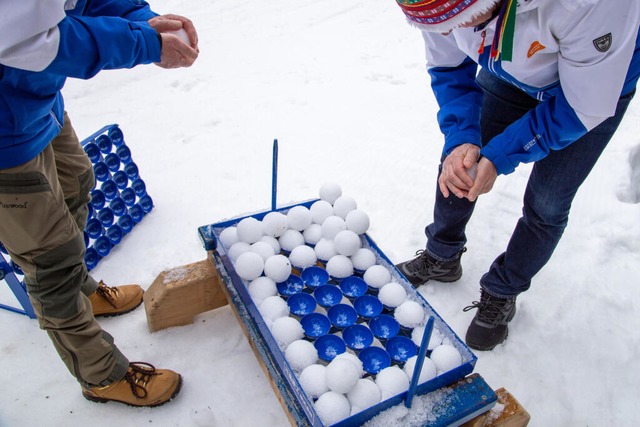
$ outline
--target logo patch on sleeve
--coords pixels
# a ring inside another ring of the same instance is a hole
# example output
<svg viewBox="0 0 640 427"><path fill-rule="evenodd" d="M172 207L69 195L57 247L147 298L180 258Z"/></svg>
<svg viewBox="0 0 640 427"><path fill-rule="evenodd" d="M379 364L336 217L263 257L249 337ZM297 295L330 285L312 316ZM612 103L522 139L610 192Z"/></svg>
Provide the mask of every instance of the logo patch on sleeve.
<svg viewBox="0 0 640 427"><path fill-rule="evenodd" d="M596 49L600 52L605 52L609 50L612 44L612 35L613 34L609 33L593 40L593 43Z"/></svg>

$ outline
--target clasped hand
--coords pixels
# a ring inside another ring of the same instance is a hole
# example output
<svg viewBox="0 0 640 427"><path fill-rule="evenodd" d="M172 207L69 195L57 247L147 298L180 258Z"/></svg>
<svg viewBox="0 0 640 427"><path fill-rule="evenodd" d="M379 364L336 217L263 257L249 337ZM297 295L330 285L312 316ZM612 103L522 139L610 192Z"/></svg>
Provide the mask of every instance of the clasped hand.
<svg viewBox="0 0 640 427"><path fill-rule="evenodd" d="M148 21L151 27L155 29L160 35L162 39L161 61L155 64L163 68L173 68L188 67L192 65L197 58L199 53L198 44L198 36L192 21L179 15L168 14L166 15L156 16ZM190 44L186 44L176 35L171 33L184 28L188 36Z"/></svg>
<svg viewBox="0 0 640 427"><path fill-rule="evenodd" d="M492 162L483 157L478 163L480 152L480 148L476 145L467 143L456 147L445 159L442 165L442 170L438 180L439 187L445 198L449 197L452 192L456 197L461 198L465 197L472 202L476 200L479 195L489 192L492 188L497 176L497 172L495 167Z"/></svg>

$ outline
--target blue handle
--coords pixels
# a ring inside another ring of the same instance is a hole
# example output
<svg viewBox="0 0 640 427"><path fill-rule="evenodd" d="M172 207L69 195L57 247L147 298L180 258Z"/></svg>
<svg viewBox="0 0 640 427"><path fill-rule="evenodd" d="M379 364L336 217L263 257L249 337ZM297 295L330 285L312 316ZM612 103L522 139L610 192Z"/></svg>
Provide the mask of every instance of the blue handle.
<svg viewBox="0 0 640 427"><path fill-rule="evenodd" d="M277 188L277 177L278 155L278 140L274 139L273 145L272 168L272 197L271 210L274 211L276 210Z"/></svg>
<svg viewBox="0 0 640 427"><path fill-rule="evenodd" d="M407 408L411 408L412 401L415 393L426 353L429 341L432 334L434 322L434 317L430 316L425 327L421 342L419 351L407 395L405 401L405 405Z"/></svg>

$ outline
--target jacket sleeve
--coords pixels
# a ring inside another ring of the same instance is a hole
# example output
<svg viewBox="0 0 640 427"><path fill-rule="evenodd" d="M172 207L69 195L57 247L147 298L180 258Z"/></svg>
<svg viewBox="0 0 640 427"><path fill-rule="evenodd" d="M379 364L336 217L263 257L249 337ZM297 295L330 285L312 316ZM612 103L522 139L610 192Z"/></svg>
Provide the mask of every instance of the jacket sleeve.
<svg viewBox="0 0 640 427"><path fill-rule="evenodd" d="M140 0L87 0L87 9L84 14L88 16L112 16L121 17L133 21L146 21L158 15L151 10L147 2Z"/></svg>
<svg viewBox="0 0 640 427"><path fill-rule="evenodd" d="M431 78L431 87L439 107L439 111L437 116L439 127L445 138L443 154L450 154L454 148L464 143L470 143L481 146L480 119L480 110L482 102L482 93L475 81L475 77L477 70L477 64L468 57L458 48L453 35L444 35L428 32L422 32L425 43L426 55L428 72Z"/></svg>
<svg viewBox="0 0 640 427"><path fill-rule="evenodd" d="M50 73L85 79L91 78L103 69L111 69L130 68L140 64L146 64L160 61L161 47L156 31L145 22L136 22L118 17L82 17L68 16L57 25L61 36L56 57L43 71Z"/></svg>

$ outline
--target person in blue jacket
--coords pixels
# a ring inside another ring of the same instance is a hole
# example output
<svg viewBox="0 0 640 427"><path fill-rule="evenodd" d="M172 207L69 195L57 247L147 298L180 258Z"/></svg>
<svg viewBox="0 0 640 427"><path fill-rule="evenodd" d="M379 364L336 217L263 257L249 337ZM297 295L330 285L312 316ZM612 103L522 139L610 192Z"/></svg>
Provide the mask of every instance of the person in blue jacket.
<svg viewBox="0 0 640 427"><path fill-rule="evenodd" d="M422 31L432 89L440 108L437 118L444 137L444 145L437 183L433 222L426 227L427 245L415 259L398 264L399 269L416 287L431 279L447 282L457 281L462 275L461 256L466 250L466 226L471 217L478 196L490 191L498 175L509 175L521 163L534 163L524 196L522 216L518 221L505 251L498 256L480 280L481 298L465 309L478 309L466 333L466 343L473 349L490 350L507 338L508 325L516 313L516 297L529 289L532 279L549 260L566 227L573 198L617 129L634 94L640 72L640 3L635 0L621 0L614 3L601 0L396 0L409 23Z"/></svg>
<svg viewBox="0 0 640 427"><path fill-rule="evenodd" d="M141 304L143 292L139 285L110 287L93 279L88 273L84 260L85 245L83 234L87 220L90 192L95 182L92 164L85 153L66 114L61 91L68 77L90 79L102 70L127 68L152 63L164 68L190 67L199 54L197 33L191 21L179 15L157 15L143 0L0 0L0 241L13 260L24 272L27 291L41 328L46 330L61 359L79 383L84 397L97 402L116 401L135 406L158 406L172 399L180 390L183 378L178 373L142 362L130 362L118 349L112 336L101 328L94 317L119 315L131 311Z"/></svg>

